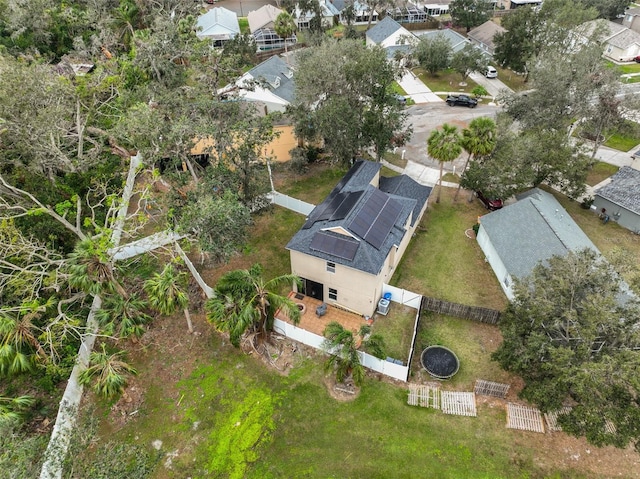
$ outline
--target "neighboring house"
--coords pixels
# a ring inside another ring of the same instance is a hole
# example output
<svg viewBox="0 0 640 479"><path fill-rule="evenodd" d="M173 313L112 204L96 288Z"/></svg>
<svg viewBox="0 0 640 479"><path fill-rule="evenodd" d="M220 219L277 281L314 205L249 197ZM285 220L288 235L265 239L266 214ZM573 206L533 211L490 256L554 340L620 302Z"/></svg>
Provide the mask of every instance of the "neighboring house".
<svg viewBox="0 0 640 479"><path fill-rule="evenodd" d="M514 9L525 6L529 6L535 8L542 6L543 0L510 0L509 5L509 9Z"/></svg>
<svg viewBox="0 0 640 479"><path fill-rule="evenodd" d="M453 53L455 53L464 48L465 45L469 43L469 40L462 35L451 29L444 29L440 30L432 30L420 33L417 38L421 38L425 36L432 38L438 35L442 35L449 40L450 44L451 44Z"/></svg>
<svg viewBox="0 0 640 479"><path fill-rule="evenodd" d="M444 0L438 3L431 3L421 4L422 7L426 14L431 17L438 17L444 15L449 15L449 4L451 0Z"/></svg>
<svg viewBox="0 0 640 479"><path fill-rule="evenodd" d="M385 48L400 45L407 45L417 43L416 36L389 16L387 16L366 32L366 46L379 45Z"/></svg>
<svg viewBox="0 0 640 479"><path fill-rule="evenodd" d="M611 220L615 221L622 226L634 232L640 232L640 171L634 169L628 166L624 166L615 174L611 178L611 182L595 191L595 198L593 204L598 212L602 212L603 207Z"/></svg>
<svg viewBox="0 0 640 479"><path fill-rule="evenodd" d="M284 10L279 9L269 4L267 4L257 10L249 12L247 17L250 31L256 43L258 51L267 51L280 48L284 48L286 42L286 45L294 45L297 41L295 34L288 38L284 39L277 35L274 29L275 21L279 14L284 12Z"/></svg>
<svg viewBox="0 0 640 479"><path fill-rule="evenodd" d="M354 20L352 21L352 25L368 25L372 10L367 4L358 0L330 0L332 3L340 13L339 18L341 23L347 24L347 19L345 14L345 10L349 5L353 5ZM374 9L371 21L372 25L378 22L378 13Z"/></svg>
<svg viewBox="0 0 640 479"><path fill-rule="evenodd" d="M383 293L383 284L389 281L401 259L426 209L431 188L419 184L405 175L388 178L380 177L381 164L375 162L358 160L321 204L315 207L302 227L289 242L286 247L290 252L292 273L302 278L304 294L320 300L366 316L372 316Z"/></svg>
<svg viewBox="0 0 640 479"><path fill-rule="evenodd" d="M284 10L277 8L273 5L267 4L256 10L249 12L247 16L250 32L252 33L265 28L274 29L275 21L279 14L284 12Z"/></svg>
<svg viewBox="0 0 640 479"><path fill-rule="evenodd" d="M640 8L636 7L626 10L622 23L623 26L640 33Z"/></svg>
<svg viewBox="0 0 640 479"><path fill-rule="evenodd" d="M277 55L269 58L247 72L235 82L235 87L229 86L225 87L225 91L237 89L242 100L255 102L260 113L268 114L275 111L284 112L286 108L294 99L294 91L293 68Z"/></svg>
<svg viewBox="0 0 640 479"><path fill-rule="evenodd" d="M386 15L391 17L396 21L400 23L420 23L427 22L428 16L424 9L412 3L406 2L407 3L398 2L395 7L386 10Z"/></svg>
<svg viewBox="0 0 640 479"><path fill-rule="evenodd" d="M494 38L497 33L502 33L506 32L506 29L490 20L474 28L468 32L467 36L470 41L484 52L485 52L492 56L494 55L495 49Z"/></svg>
<svg viewBox="0 0 640 479"><path fill-rule="evenodd" d="M332 28L339 19L340 11L328 0L320 0L319 3L321 11L321 25L326 28ZM315 13L309 11L302 13L297 3L296 6L294 16L298 29L308 29L310 25L310 21L315 17Z"/></svg>
<svg viewBox="0 0 640 479"><path fill-rule="evenodd" d="M517 202L480 217L477 241L509 300L514 299L513 284L515 278L524 278L530 275L536 265L547 260L556 255L563 256L569 253L589 248L599 253L597 248L563 208L553 195L539 189L534 189L518 197Z"/></svg>
<svg viewBox="0 0 640 479"><path fill-rule="evenodd" d="M212 41L213 46L218 47L222 46L228 41L233 39L240 34L240 29L237 15L233 11L220 7L216 7L211 9L205 14L198 17L196 25L197 32L196 34L199 39L208 39Z"/></svg>
<svg viewBox="0 0 640 479"><path fill-rule="evenodd" d="M583 24L578 30L578 34L584 37L590 37L594 35L598 35L603 46L603 55L613 61L622 62L632 61L636 56L640 55L640 33L634 31L624 26L617 23L602 19L597 19Z"/></svg>

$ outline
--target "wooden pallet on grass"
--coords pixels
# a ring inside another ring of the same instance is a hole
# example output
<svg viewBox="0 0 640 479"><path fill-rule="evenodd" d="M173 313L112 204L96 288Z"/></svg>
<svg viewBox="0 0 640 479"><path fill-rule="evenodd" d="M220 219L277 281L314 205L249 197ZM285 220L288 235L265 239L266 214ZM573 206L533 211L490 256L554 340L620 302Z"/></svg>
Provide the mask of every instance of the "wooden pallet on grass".
<svg viewBox="0 0 640 479"><path fill-rule="evenodd" d="M440 405L440 390L439 386L416 384L409 384L408 404L413 406L428 407L439 409Z"/></svg>
<svg viewBox="0 0 640 479"><path fill-rule="evenodd" d="M441 409L443 413L448 414L477 417L476 409L475 394L472 392L442 391L441 394Z"/></svg>
<svg viewBox="0 0 640 479"><path fill-rule="evenodd" d="M535 432L544 433L545 431L541 412L537 409L513 403L507 403L507 427L509 428Z"/></svg>

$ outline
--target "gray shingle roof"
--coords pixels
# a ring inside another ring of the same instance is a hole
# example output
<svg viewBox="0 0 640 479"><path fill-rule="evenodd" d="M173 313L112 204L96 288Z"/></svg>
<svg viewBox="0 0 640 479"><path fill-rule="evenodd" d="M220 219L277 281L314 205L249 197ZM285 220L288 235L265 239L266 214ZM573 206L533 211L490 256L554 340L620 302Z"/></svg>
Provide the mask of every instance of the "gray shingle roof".
<svg viewBox="0 0 640 479"><path fill-rule="evenodd" d="M498 33L503 33L507 31L501 26L490 20L469 31L467 35L470 38L478 42L488 46L490 49L494 49L495 45L493 41L494 36Z"/></svg>
<svg viewBox="0 0 640 479"><path fill-rule="evenodd" d="M399 29L404 28L399 23L394 20L389 16L387 16L366 32L366 36L372 41L377 44L381 43L388 38Z"/></svg>
<svg viewBox="0 0 640 479"><path fill-rule="evenodd" d="M295 85L293 73L291 67L277 55L271 57L253 68L247 73L252 76L255 80L259 80L264 82L263 86L267 88L273 93L279 97L291 103L293 102L295 91Z"/></svg>
<svg viewBox="0 0 640 479"><path fill-rule="evenodd" d="M599 196L616 204L636 214L640 214L640 171L634 169L628 166L624 166L615 174L611 178L611 182L595 191L595 195Z"/></svg>
<svg viewBox="0 0 640 479"><path fill-rule="evenodd" d="M611 37L608 41L608 43L619 48L625 49L634 44L640 45L640 33L639 33L627 28L624 30Z"/></svg>
<svg viewBox="0 0 640 479"><path fill-rule="evenodd" d="M371 184L381 168L379 163L362 160L358 160L325 200L312 211L305 226L297 232L287 245L287 249L300 252L375 275L380 272L392 247L400 244L406 232L404 226L410 214L417 210L421 210L429 195L431 188L422 186L410 180L395 179L390 182L386 180L382 182L388 191L378 189ZM400 211L379 249L371 244L353 233L350 228L353 219L357 217L370 198L375 195L381 195L400 204ZM334 235L343 239L349 237L331 230L342 228L358 240L359 245L352 260L326 253L310 247L316 234ZM327 215L320 214L330 201L338 195L358 191L362 192L350 211L342 219L324 219Z"/></svg>
<svg viewBox="0 0 640 479"><path fill-rule="evenodd" d="M455 53L463 48L469 42L465 37L451 29L443 29L441 30L433 30L424 32L419 34L418 38L425 36L432 38L438 35L442 35L449 40L452 47L453 53Z"/></svg>
<svg viewBox="0 0 640 479"><path fill-rule="evenodd" d="M599 253L597 248L552 195L538 189L534 189L519 197L517 202L481 217L480 222L511 276L521 278L528 276L537 264L545 261L555 255L564 256L570 251L578 251L588 247Z"/></svg>
<svg viewBox="0 0 640 479"><path fill-rule="evenodd" d="M401 197L410 198L416 200L411 225L413 226L418 219L421 210L430 195L432 188L421 185L411 178L405 175L391 177L381 177L380 182L379 189L384 192Z"/></svg>

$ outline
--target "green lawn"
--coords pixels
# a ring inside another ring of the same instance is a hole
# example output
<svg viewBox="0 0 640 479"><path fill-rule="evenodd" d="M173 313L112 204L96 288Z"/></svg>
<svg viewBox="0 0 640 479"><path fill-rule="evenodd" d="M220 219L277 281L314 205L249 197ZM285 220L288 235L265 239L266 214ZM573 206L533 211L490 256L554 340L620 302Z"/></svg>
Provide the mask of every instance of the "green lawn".
<svg viewBox="0 0 640 479"><path fill-rule="evenodd" d="M456 189L443 188L441 203L436 203L437 187L429 198L429 207L391 282L394 285L408 290L446 300L470 305L487 307L502 310L506 305L506 300L497 280L484 260L484 256L475 240L466 236L465 231L473 227L479 216L487 212L475 198L471 203L467 202L468 193L462 190L455 204L452 199Z"/></svg>
<svg viewBox="0 0 640 479"><path fill-rule="evenodd" d="M604 142L606 146L622 151L628 151L640 144L640 125L629 120L625 120L622 128L619 128L614 134L607 134L608 139Z"/></svg>
<svg viewBox="0 0 640 479"><path fill-rule="evenodd" d="M589 171L587 177L586 183L591 186L594 186L613 175L620 169L616 166L603 162L598 161Z"/></svg>
<svg viewBox="0 0 640 479"><path fill-rule="evenodd" d="M428 88L433 92L462 93L470 93L478 84L468 77L465 81L467 86L461 86L460 83L462 80L460 75L452 70L440 72L433 76L420 68L413 69L413 71Z"/></svg>
<svg viewBox="0 0 640 479"><path fill-rule="evenodd" d="M451 416L429 409L407 406L407 391L404 386L368 377L357 399L346 403L331 398L324 383L323 354L300 347L291 357L292 371L287 375L279 374L254 357L231 347L225 339L207 327L199 311L194 311L199 336L189 335L181 328L162 347L152 336L133 348L135 364L140 372L135 385L146 392L144 399L121 429L104 420L99 444L104 447L107 439L140 447L152 454L151 441L160 440L163 457L150 477L162 479L191 477L248 478L411 478L415 477L487 479L598 478L587 462L570 462L560 448L549 445L559 436L550 437L505 429L505 407L478 400L478 418ZM464 234L485 211L476 199L468 204L464 190L456 203L451 200L455 190L444 188L440 204L435 204L435 190L425 217L392 281L397 286L453 301L502 309L506 299L475 241ZM499 331L493 326L428 313L422 320L416 347L440 343L454 350L462 362L459 373L442 387L469 391L477 378L518 384L489 359L500 340ZM304 221L303 217L276 207L256 218L251 241L244 255L222 269L244 267L259 259L267 269L267 277L289 271L288 255L283 246ZM627 238L616 224L603 225L595 216L564 197L559 198L604 253ZM284 189L306 195L308 201L320 194L308 190L330 191L342 173L316 171L315 180L307 177ZM388 337L391 357L408 348L406 338L393 339L402 323L411 324L413 316L410 309L397 325L377 319L373 329ZM158 319L153 328L168 328L177 317ZM98 444L86 450L90 458L96 455ZM412 380L424 374L415 366Z"/></svg>

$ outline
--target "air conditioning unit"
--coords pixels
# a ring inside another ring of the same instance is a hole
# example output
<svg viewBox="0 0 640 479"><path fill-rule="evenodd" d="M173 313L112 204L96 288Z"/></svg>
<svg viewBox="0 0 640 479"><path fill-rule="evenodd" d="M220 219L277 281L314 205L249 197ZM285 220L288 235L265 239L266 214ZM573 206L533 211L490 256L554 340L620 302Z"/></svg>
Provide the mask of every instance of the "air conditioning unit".
<svg viewBox="0 0 640 479"><path fill-rule="evenodd" d="M382 298L381 298L378 303L377 312L378 313L386 316L389 310L390 301L386 299Z"/></svg>

